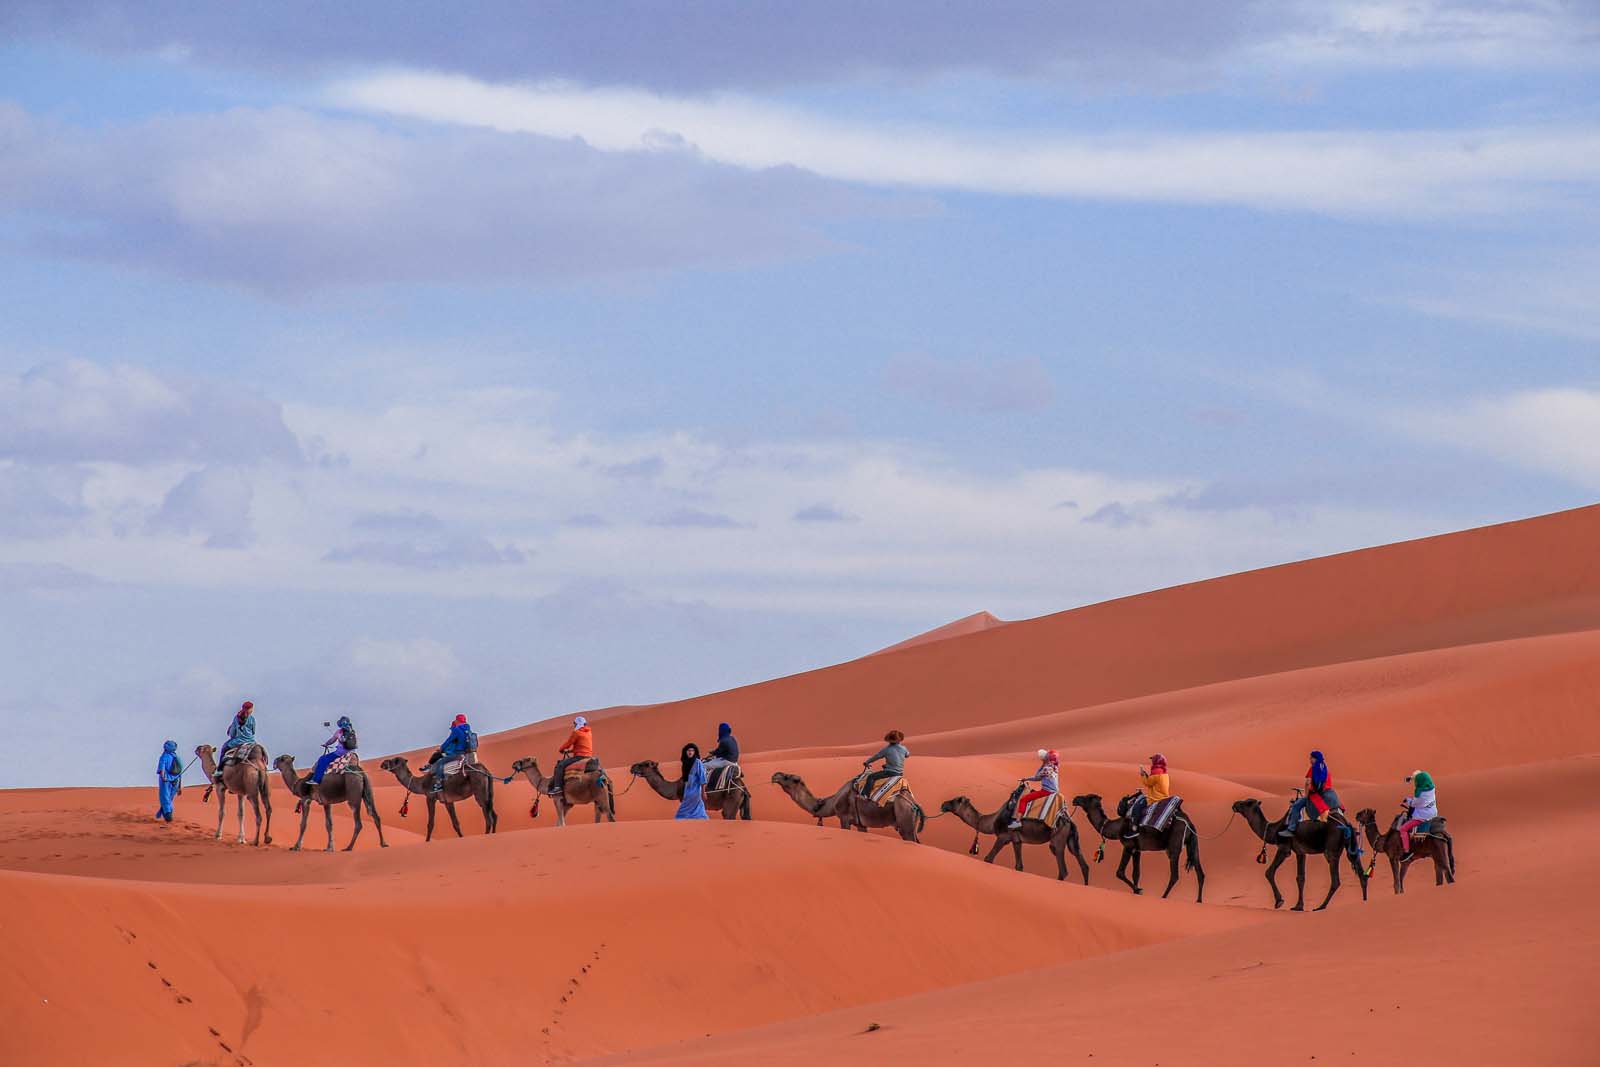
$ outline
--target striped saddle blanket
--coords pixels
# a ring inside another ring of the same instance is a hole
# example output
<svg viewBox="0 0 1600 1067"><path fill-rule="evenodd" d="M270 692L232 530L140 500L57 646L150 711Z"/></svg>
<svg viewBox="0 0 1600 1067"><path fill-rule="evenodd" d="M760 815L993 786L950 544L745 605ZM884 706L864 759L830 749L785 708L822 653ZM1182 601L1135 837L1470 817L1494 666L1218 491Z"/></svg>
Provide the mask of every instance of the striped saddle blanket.
<svg viewBox="0 0 1600 1067"><path fill-rule="evenodd" d="M1030 802L1022 807L1017 816L1019 818L1034 819L1054 825L1066 814L1066 807L1063 797L1059 792Z"/></svg>
<svg viewBox="0 0 1600 1067"><path fill-rule="evenodd" d="M706 792L716 792L724 790L742 774L739 764L729 763L708 769L706 788Z"/></svg>
<svg viewBox="0 0 1600 1067"><path fill-rule="evenodd" d="M1150 828L1159 832L1165 830L1178 810L1181 804L1181 796L1170 796L1151 804L1146 810L1141 823L1142 827Z"/></svg>
<svg viewBox="0 0 1600 1067"><path fill-rule="evenodd" d="M910 794L909 786L903 774L883 779L877 786L869 798L873 802L881 806L889 804L902 793ZM855 789L858 794L864 786L868 771L856 778Z"/></svg>
<svg viewBox="0 0 1600 1067"><path fill-rule="evenodd" d="M357 754L352 751L343 754L331 762L326 769L323 776L348 772L353 773L364 774Z"/></svg>
<svg viewBox="0 0 1600 1067"><path fill-rule="evenodd" d="M247 743L229 749L223 753L219 769L235 763L259 760L265 762L266 753L263 747L258 743Z"/></svg>

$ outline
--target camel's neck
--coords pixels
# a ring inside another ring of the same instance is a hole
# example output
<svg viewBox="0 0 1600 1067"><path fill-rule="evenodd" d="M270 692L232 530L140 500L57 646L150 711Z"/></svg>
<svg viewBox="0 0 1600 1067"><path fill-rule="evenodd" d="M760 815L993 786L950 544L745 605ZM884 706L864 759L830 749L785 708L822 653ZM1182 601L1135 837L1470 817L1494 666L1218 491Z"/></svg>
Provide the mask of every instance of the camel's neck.
<svg viewBox="0 0 1600 1067"><path fill-rule="evenodd" d="M1268 840L1270 825L1262 809L1258 806L1250 809L1245 816L1247 823L1256 836L1264 841Z"/></svg>
<svg viewBox="0 0 1600 1067"><path fill-rule="evenodd" d="M677 799L679 795L678 790L681 782L675 781L671 782L667 781L658 768L649 768L641 775L651 787L659 795L665 799Z"/></svg>
<svg viewBox="0 0 1600 1067"><path fill-rule="evenodd" d="M822 802L810 791L803 781L796 780L783 785L784 790L794 802L813 815L821 814Z"/></svg>
<svg viewBox="0 0 1600 1067"><path fill-rule="evenodd" d="M1103 806L1098 803L1090 803L1082 809L1092 827L1097 833L1101 833L1108 820Z"/></svg>
<svg viewBox="0 0 1600 1067"><path fill-rule="evenodd" d="M285 765L278 767L291 794L299 795L299 779L297 774L292 765Z"/></svg>
<svg viewBox="0 0 1600 1067"><path fill-rule="evenodd" d="M407 761L402 763L392 771L399 782L407 791L419 793L423 791L422 783L414 775Z"/></svg>
<svg viewBox="0 0 1600 1067"><path fill-rule="evenodd" d="M1369 842L1375 850L1382 850L1381 840L1383 836L1379 831L1375 817L1363 821L1362 825Z"/></svg>
<svg viewBox="0 0 1600 1067"><path fill-rule="evenodd" d="M207 779L214 778L216 771L216 763L213 755L209 753L204 752L199 754L201 761L204 774Z"/></svg>
<svg viewBox="0 0 1600 1067"><path fill-rule="evenodd" d="M994 834L998 813L984 815L980 813L974 804L969 801L963 800L951 809L963 823L980 833Z"/></svg>
<svg viewBox="0 0 1600 1067"><path fill-rule="evenodd" d="M548 781L536 765L530 765L524 769L524 773L527 778L536 791L542 791L548 786Z"/></svg>

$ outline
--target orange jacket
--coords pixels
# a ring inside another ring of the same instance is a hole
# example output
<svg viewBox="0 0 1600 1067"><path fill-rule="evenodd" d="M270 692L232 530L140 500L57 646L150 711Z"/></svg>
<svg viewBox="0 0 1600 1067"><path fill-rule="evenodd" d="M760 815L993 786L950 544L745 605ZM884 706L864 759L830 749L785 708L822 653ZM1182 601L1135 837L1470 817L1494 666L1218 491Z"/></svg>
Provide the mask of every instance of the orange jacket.
<svg viewBox="0 0 1600 1067"><path fill-rule="evenodd" d="M1141 782L1142 789L1148 799L1152 802L1168 798L1170 794L1170 779L1168 773L1164 772L1143 775Z"/></svg>
<svg viewBox="0 0 1600 1067"><path fill-rule="evenodd" d="M574 730L560 750L573 756L592 757L594 753L592 735L589 727L585 726Z"/></svg>

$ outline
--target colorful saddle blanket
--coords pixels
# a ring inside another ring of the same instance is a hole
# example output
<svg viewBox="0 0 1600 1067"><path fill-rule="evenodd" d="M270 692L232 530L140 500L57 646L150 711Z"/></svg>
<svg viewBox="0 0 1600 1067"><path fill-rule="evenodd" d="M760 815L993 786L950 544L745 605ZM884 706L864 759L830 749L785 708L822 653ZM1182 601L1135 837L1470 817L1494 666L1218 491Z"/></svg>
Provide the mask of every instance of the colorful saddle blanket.
<svg viewBox="0 0 1600 1067"><path fill-rule="evenodd" d="M264 748L258 743L247 743L229 749L223 753L219 769L240 762L265 761L266 754Z"/></svg>
<svg viewBox="0 0 1600 1067"><path fill-rule="evenodd" d="M1141 827L1150 828L1158 832L1166 829L1181 806L1181 797L1174 795L1155 802L1148 806L1141 822Z"/></svg>
<svg viewBox="0 0 1600 1067"><path fill-rule="evenodd" d="M339 756L329 764L324 773L324 778L328 775L343 773L352 773L365 774L360 764L358 755L352 750Z"/></svg>
<svg viewBox="0 0 1600 1067"><path fill-rule="evenodd" d="M1017 814L1018 818L1036 819L1054 825L1066 814L1066 805L1060 792L1028 802Z"/></svg>
<svg viewBox="0 0 1600 1067"><path fill-rule="evenodd" d="M889 804L902 793L909 793L909 787L904 775L896 775L882 780L868 799L881 806ZM869 772L865 772L856 778L855 789L858 794L865 784L865 780Z"/></svg>
<svg viewBox="0 0 1600 1067"><path fill-rule="evenodd" d="M716 767L710 768L707 775L706 792L713 792L721 791L729 787L731 783L735 782L742 773L738 764L730 763Z"/></svg>
<svg viewBox="0 0 1600 1067"><path fill-rule="evenodd" d="M563 780L570 780L581 777L587 774L601 771L601 764L598 758L591 757L585 760L580 760L568 765L563 772Z"/></svg>

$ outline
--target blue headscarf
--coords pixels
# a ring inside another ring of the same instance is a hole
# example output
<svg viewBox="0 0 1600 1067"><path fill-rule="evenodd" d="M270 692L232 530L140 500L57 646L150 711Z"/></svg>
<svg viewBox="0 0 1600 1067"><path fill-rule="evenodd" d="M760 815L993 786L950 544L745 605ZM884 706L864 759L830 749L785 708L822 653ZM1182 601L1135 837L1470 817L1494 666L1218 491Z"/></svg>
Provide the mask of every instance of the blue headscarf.
<svg viewBox="0 0 1600 1067"><path fill-rule="evenodd" d="M168 740L164 742L163 752L167 754L176 754L177 750L177 746L175 740Z"/></svg>
<svg viewBox="0 0 1600 1067"><path fill-rule="evenodd" d="M1312 789L1320 789L1327 784L1329 776L1328 769L1322 752L1314 749L1310 754L1312 760L1311 773Z"/></svg>
<svg viewBox="0 0 1600 1067"><path fill-rule="evenodd" d="M732 734L731 724L724 722L719 724L718 731L719 740L727 737Z"/></svg>

